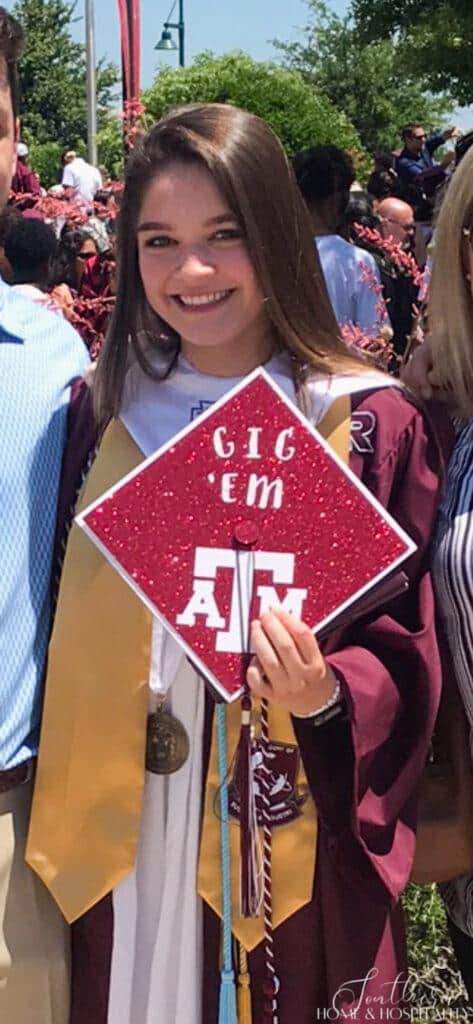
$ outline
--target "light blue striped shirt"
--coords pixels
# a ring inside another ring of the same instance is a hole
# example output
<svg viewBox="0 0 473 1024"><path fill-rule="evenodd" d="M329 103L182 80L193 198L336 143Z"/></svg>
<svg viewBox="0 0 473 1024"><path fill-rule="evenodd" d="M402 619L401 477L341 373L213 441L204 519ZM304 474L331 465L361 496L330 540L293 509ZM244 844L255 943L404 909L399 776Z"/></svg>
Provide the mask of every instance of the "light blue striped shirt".
<svg viewBox="0 0 473 1024"><path fill-rule="evenodd" d="M71 381L84 373L90 361L85 346L76 332L62 317L25 298L0 281L0 718L0 770L9 769L21 763L37 751L43 680L49 631L50 609L49 593L58 493Z"/></svg>
<svg viewBox="0 0 473 1024"><path fill-rule="evenodd" d="M433 576L439 610L447 636L457 682L470 727L470 747L473 758L473 421L468 421L460 430L448 464L443 499L440 507L434 543ZM469 936L473 936L473 872L439 886L450 916L458 927Z"/></svg>

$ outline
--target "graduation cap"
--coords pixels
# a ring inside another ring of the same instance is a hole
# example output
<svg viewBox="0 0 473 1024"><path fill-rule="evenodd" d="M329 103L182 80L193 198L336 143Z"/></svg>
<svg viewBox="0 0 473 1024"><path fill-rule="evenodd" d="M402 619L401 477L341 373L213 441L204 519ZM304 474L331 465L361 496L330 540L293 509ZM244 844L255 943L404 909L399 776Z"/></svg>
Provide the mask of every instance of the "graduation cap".
<svg viewBox="0 0 473 1024"><path fill-rule="evenodd" d="M416 550L414 544L261 367L254 372L84 511L76 520L151 611L163 622L220 697L231 703L242 693L249 656L249 623L269 608L279 604L309 624L318 635L351 614Z"/></svg>

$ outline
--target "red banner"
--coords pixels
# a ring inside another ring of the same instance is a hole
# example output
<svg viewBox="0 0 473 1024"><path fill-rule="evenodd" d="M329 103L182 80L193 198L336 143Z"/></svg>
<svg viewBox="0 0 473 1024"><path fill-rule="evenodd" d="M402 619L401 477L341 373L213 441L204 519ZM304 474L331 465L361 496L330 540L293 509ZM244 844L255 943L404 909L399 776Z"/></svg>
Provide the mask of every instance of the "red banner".
<svg viewBox="0 0 473 1024"><path fill-rule="evenodd" d="M140 82L140 0L118 0L118 8L120 24L123 80L123 97L124 103L139 98Z"/></svg>

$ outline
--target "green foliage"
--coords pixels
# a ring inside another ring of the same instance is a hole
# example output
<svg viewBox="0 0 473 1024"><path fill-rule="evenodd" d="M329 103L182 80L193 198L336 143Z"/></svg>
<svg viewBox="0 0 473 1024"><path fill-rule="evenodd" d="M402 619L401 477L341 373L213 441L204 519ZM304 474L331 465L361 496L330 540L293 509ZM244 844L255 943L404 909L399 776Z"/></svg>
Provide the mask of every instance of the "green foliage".
<svg viewBox="0 0 473 1024"><path fill-rule="evenodd" d="M151 87L142 97L148 114L157 119L165 112L176 105L195 102L214 102L229 103L255 113L267 121L278 135L291 156L301 149L316 143L334 143L362 158L363 152L358 136L345 114L338 111L326 97L322 95L297 72L285 69L275 64L257 62L240 51L217 58L208 53L201 54L190 67L174 70L165 67L159 71Z"/></svg>
<svg viewBox="0 0 473 1024"><path fill-rule="evenodd" d="M39 176L41 184L46 189L53 185L58 183L58 174L61 163L61 156L64 148L59 144L54 142L37 143L26 134L24 136L30 146L29 158L29 162Z"/></svg>
<svg viewBox="0 0 473 1024"><path fill-rule="evenodd" d="M443 905L435 885L422 886L411 884L403 895L403 905L406 916L410 964L411 968L419 974L431 966L432 962L437 958L440 950L450 944Z"/></svg>
<svg viewBox="0 0 473 1024"><path fill-rule="evenodd" d="M102 125L98 131L97 136L98 164L107 170L109 176L115 180L119 180L123 175L124 162L123 149L123 122L121 118L110 113L107 118L104 118Z"/></svg>
<svg viewBox="0 0 473 1024"><path fill-rule="evenodd" d="M423 77L434 92L441 93L447 90L454 96L457 102L466 105L473 102L473 13L472 0L353 0L352 6L358 29L363 41L374 40L380 37L396 39L403 64L408 71Z"/></svg>
<svg viewBox="0 0 473 1024"><path fill-rule="evenodd" d="M398 42L391 39L378 39L367 43L361 41L360 34L351 17L341 18L331 12L322 0L307 0L310 16L302 42L290 43L274 42L284 57L286 66L301 73L305 80L330 99L337 109L343 111L357 130L364 146L371 152L383 148L393 148L400 143L399 130L404 123L416 118L428 128L437 127L443 116L453 108L449 97L434 98L427 91L421 76L408 72L401 66Z"/></svg>
<svg viewBox="0 0 473 1024"><path fill-rule="evenodd" d="M444 908L435 885L422 886L410 884L401 899L406 917L409 958L409 981L403 995L416 1014L412 1019L421 1020L428 1024L438 1021L472 1021L471 1012L452 948L447 928Z"/></svg>
<svg viewBox="0 0 473 1024"><path fill-rule="evenodd" d="M20 65L20 75L22 98L22 124L25 138L38 144L58 143L61 148L78 148L80 142L87 138L85 49L81 44L73 41L69 32L77 2L62 0L16 0L12 11L24 28L28 41ZM113 65L101 63L97 70L97 92L99 121L112 99L113 90L118 78L117 70Z"/></svg>

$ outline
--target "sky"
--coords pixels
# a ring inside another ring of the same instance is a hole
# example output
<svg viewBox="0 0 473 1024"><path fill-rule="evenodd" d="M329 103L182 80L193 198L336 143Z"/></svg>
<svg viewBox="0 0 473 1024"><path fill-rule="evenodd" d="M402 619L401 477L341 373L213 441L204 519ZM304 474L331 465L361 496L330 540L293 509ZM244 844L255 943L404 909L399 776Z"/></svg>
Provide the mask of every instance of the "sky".
<svg viewBox="0 0 473 1024"><path fill-rule="evenodd" d="M289 40L297 39L298 31L307 21L307 7L302 0L213 0L184 0L186 63L202 50L209 49L217 55L237 49L244 50L257 60L274 59L277 54L269 41L274 38ZM151 82L159 63L177 67L177 52L161 53L154 51L154 46L160 39L163 23L168 17L173 0L141 0L142 83L146 88ZM105 56L117 63L120 59L117 0L94 0L97 56ZM346 0L334 0L333 9L340 13L347 7ZM84 39L83 19L74 30L75 39ZM84 7L84 0L77 0L77 15L82 14ZM176 21L177 6L171 21Z"/></svg>

